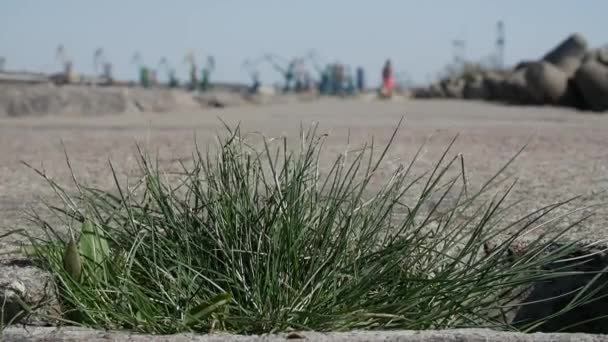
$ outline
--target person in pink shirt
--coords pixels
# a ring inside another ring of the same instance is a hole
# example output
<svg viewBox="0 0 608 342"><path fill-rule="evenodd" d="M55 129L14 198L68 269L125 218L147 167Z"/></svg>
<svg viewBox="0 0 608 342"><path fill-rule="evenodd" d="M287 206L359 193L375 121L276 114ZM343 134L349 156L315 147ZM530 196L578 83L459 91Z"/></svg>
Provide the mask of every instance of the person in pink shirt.
<svg viewBox="0 0 608 342"><path fill-rule="evenodd" d="M382 80L383 80L381 92L381 96L386 98L390 98L392 95L393 90L394 86L394 80L391 62L390 60L391 59L387 60L383 68L382 73Z"/></svg>

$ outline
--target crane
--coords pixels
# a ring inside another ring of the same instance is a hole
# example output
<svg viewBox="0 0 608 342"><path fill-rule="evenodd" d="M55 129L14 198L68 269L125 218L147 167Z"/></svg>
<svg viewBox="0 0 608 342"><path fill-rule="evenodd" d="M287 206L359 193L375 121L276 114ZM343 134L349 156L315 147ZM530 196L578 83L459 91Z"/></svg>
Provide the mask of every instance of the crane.
<svg viewBox="0 0 608 342"><path fill-rule="evenodd" d="M210 77L212 72L215 68L215 58L212 56L208 56L206 60L205 66L202 68L201 73L201 81L200 86L201 90L205 91L208 90L210 82Z"/></svg>
<svg viewBox="0 0 608 342"><path fill-rule="evenodd" d="M331 69L330 65L323 60L315 50L311 50L307 56L307 58L317 72L319 78L318 85L318 89L320 94L326 95L330 93L331 83Z"/></svg>
<svg viewBox="0 0 608 342"><path fill-rule="evenodd" d="M160 71L160 69L164 69L167 74L168 80L168 84L170 88L174 88L178 86L179 82L176 77L175 73L175 69L171 67L167 59L168 58L163 57L159 62L158 67L157 67Z"/></svg>
<svg viewBox="0 0 608 342"><path fill-rule="evenodd" d="M283 92L288 93L292 88L292 84L294 80L295 74L296 62L295 60L289 61L275 54L270 53L265 55L265 59L273 66L273 68L283 75L285 82Z"/></svg>
<svg viewBox="0 0 608 342"><path fill-rule="evenodd" d="M93 61L95 74L99 74L100 67L104 64L106 63L106 59L103 48L99 47L101 48L96 49L94 53Z"/></svg>
<svg viewBox="0 0 608 342"><path fill-rule="evenodd" d="M198 82L197 73L197 68L195 55L193 50L189 50L185 56L184 59L184 63L188 64L188 65L190 69L190 82L189 86L191 90L195 90L197 87Z"/></svg>
<svg viewBox="0 0 608 342"><path fill-rule="evenodd" d="M497 22L497 26L496 28L497 32L496 45L496 62L498 69L504 69L504 61L505 45L506 41L505 34L504 22L502 20Z"/></svg>
<svg viewBox="0 0 608 342"><path fill-rule="evenodd" d="M73 65L71 60L68 56L67 52L64 46L61 43L56 50L55 56L61 65L63 69L61 78L61 82L69 83L73 78Z"/></svg>
<svg viewBox="0 0 608 342"><path fill-rule="evenodd" d="M96 49L94 53L94 59L93 61L95 74L97 75L101 74L105 79L104 82L110 83L112 80L112 65L108 60L103 48L99 47L101 48Z"/></svg>
<svg viewBox="0 0 608 342"><path fill-rule="evenodd" d="M243 62L241 67L247 71L251 77L252 83L248 90L249 94L257 94L261 85L259 72L258 69L259 64L265 61L266 56L262 56L253 60L247 59Z"/></svg>
<svg viewBox="0 0 608 342"><path fill-rule="evenodd" d="M144 65L143 58L140 52L136 51L133 55L131 59L131 63L132 65L136 65L138 69L140 85L141 85L145 88L149 87L150 83L150 72L148 68Z"/></svg>

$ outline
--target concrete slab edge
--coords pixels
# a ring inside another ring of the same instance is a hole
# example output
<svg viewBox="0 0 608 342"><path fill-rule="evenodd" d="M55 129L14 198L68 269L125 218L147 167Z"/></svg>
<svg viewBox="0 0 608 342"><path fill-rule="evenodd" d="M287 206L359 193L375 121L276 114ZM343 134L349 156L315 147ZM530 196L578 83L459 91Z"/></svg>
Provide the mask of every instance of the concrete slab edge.
<svg viewBox="0 0 608 342"><path fill-rule="evenodd" d="M254 335L250 336L223 334L198 335L190 334L162 335L148 335L122 331L105 331L74 327L9 327L2 331L2 341L84 341L88 342L121 341L142 342L147 341L158 342L163 341L182 342L264 342L287 341L337 341L344 342L348 341L359 342L365 341L402 342L420 342L459 341L488 342L499 341L512 342L543 341L560 342L564 341L591 342L608 342L608 335L573 334L563 333L541 333L527 334L511 332L499 332L486 329L470 329L415 331L374 331L332 332L328 333L308 332L293 334Z"/></svg>

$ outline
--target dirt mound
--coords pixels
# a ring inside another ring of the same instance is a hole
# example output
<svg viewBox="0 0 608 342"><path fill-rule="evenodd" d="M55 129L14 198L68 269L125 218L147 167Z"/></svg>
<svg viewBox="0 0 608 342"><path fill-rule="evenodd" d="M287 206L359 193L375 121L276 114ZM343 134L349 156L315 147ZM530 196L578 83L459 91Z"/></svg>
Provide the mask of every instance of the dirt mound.
<svg viewBox="0 0 608 342"><path fill-rule="evenodd" d="M219 107L240 105L246 102L239 93L209 93L204 95L197 95L181 90L116 87L64 86L58 86L50 84L26 85L0 85L0 117L40 116L54 114L89 116L138 112L198 111L210 107Z"/></svg>
<svg viewBox="0 0 608 342"><path fill-rule="evenodd" d="M130 104L123 91L115 89L89 88L72 86L58 87L48 83L44 85L6 85L0 87L0 116L7 116L14 117L34 115L43 115L54 113L83 115L85 116L112 113L121 113L130 110Z"/></svg>

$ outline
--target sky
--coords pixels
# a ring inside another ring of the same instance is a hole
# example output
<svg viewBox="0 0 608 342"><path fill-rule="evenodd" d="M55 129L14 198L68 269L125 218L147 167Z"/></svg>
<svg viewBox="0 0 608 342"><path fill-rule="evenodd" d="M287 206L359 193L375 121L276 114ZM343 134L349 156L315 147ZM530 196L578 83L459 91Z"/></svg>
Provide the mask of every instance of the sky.
<svg viewBox="0 0 608 342"><path fill-rule="evenodd" d="M266 53L273 53L288 58L303 55L314 49L325 62L339 62L364 68L369 82L379 82L382 65L387 58L391 58L395 71L407 73L416 83L423 83L436 76L453 57L452 40L459 39L466 41L465 57L470 60L479 60L495 53L496 23L501 19L506 26L505 64L511 65L525 59L537 59L574 31L581 33L593 47L608 43L606 28L608 1L602 0L375 0L173 0L52 0L0 0L0 55L6 58L5 69L53 72L62 69L54 54L58 45L63 45L76 70L82 73L94 73L93 53L100 46L112 64L115 76L125 79L136 79L137 67L132 62L132 56L138 50L145 64L156 68L162 56L166 58L183 80L187 76L188 67L184 62L184 55L191 49L201 63L207 55L214 55L217 64L212 79L223 81L249 81L249 75L243 67L244 59L254 59ZM263 84L274 82L282 77L268 63L259 66Z"/></svg>

